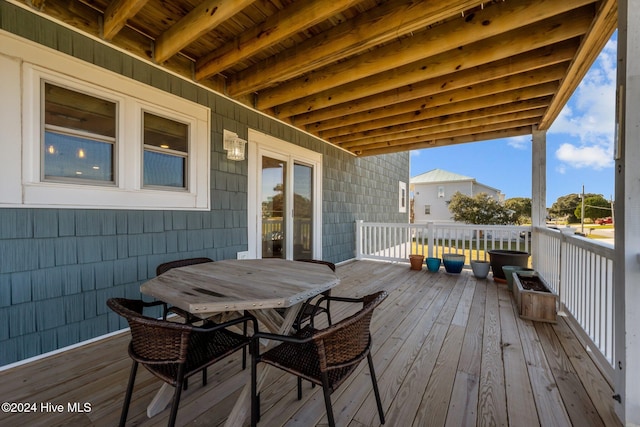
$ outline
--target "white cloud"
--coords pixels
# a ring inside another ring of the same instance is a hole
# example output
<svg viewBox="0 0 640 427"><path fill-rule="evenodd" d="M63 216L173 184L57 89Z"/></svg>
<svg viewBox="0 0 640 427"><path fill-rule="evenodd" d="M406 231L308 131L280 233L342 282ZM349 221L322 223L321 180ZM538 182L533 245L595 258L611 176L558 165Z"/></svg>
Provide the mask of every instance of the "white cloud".
<svg viewBox="0 0 640 427"><path fill-rule="evenodd" d="M549 131L550 134L559 134L566 142L562 143L555 153L557 158L566 166L577 168L587 168L600 169L613 166L612 154L613 150L615 121L616 55L616 41L609 41L590 70L576 90L570 101L561 112Z"/></svg>
<svg viewBox="0 0 640 427"><path fill-rule="evenodd" d="M567 143L563 143L555 153L557 158L564 163L569 164L576 168L592 168L598 170L613 166L613 159L610 145L577 146Z"/></svg>
<svg viewBox="0 0 640 427"><path fill-rule="evenodd" d="M523 135L525 136L513 137L507 139L507 144L511 147L519 150L523 150L528 149L531 145L531 136L527 135Z"/></svg>

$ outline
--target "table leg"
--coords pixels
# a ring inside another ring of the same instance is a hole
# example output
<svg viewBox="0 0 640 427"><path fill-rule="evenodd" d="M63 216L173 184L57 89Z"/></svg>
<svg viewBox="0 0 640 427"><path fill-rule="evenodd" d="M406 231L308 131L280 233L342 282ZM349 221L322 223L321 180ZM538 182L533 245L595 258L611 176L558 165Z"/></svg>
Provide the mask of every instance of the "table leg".
<svg viewBox="0 0 640 427"><path fill-rule="evenodd" d="M257 319L261 322L272 332L285 335L290 333L291 328L294 322L301 304L298 304L288 308L285 314L285 318L279 326L275 326L273 314L279 317L278 313L273 310L262 310L253 312ZM251 386L248 382L243 389L230 414L225 423L225 427L236 427L244 424L250 414L251 400ZM257 382L257 388L260 389L266 378L268 372L269 366L265 366L258 375Z"/></svg>

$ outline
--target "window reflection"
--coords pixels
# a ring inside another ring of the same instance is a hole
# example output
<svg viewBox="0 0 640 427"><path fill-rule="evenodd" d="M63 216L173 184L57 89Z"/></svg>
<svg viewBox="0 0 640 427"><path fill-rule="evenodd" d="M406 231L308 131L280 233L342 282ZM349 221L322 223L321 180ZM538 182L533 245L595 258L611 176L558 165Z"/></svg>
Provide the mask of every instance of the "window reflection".
<svg viewBox="0 0 640 427"><path fill-rule="evenodd" d="M44 82L45 100L44 104L43 173L43 180L80 181L84 180L114 183L114 153L116 129L116 103Z"/></svg>

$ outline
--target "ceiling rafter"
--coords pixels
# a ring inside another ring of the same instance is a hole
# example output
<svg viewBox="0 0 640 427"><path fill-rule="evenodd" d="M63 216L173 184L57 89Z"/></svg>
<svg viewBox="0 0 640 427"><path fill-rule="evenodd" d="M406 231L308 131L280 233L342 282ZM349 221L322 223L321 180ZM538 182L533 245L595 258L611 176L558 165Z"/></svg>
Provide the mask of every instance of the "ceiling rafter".
<svg viewBox="0 0 640 427"><path fill-rule="evenodd" d="M428 57L438 55L469 44L479 45L486 39L508 33L519 28L529 28L544 20L555 16L546 4L551 0L540 1L534 0L523 0L517 3L504 2L478 12L471 18L460 17L407 38L403 38L379 48L368 54L356 56L350 59L319 70L262 92L258 98L256 106L259 109L269 108L331 89L335 92L342 85L366 78L374 72L379 74L421 61ZM565 13L574 11L568 4L579 6L587 5L590 0L563 0ZM300 106L301 111L320 108L306 104ZM320 99L334 98L329 95L323 94Z"/></svg>
<svg viewBox="0 0 640 427"><path fill-rule="evenodd" d="M255 0L205 0L158 37L155 43L155 53L154 58L156 62L161 63L165 61L189 44L236 14L250 4Z"/></svg>
<svg viewBox="0 0 640 427"><path fill-rule="evenodd" d="M302 6L294 3L272 15L264 22L244 32L221 48L197 61L195 79L200 80L221 72L228 67L237 63L278 42L310 27L352 6L358 0L333 0L329 2L324 3L312 2L303 2Z"/></svg>
<svg viewBox="0 0 640 427"><path fill-rule="evenodd" d="M141 8L145 6L148 0L114 0L108 5L104 14L103 37L106 40L112 40L115 35L126 25L128 19L136 15Z"/></svg>
<svg viewBox="0 0 640 427"><path fill-rule="evenodd" d="M240 95L260 90L271 85L275 82L282 82L299 76L319 67L323 67L351 55L359 54L375 46L422 29L447 18L453 13L458 14L478 4L476 0L454 0L447 4L426 0L411 2L404 0L393 0L358 16L352 20L346 21L335 27L303 42L296 46L259 63L230 77L226 91L232 96Z"/></svg>

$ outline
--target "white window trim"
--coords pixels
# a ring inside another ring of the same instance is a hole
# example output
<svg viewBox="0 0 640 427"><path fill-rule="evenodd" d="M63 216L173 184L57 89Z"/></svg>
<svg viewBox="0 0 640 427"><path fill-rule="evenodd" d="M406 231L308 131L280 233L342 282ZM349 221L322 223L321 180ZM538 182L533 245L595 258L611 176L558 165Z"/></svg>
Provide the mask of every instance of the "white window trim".
<svg viewBox="0 0 640 427"><path fill-rule="evenodd" d="M408 197L407 190L407 186L406 182L400 181L399 182L399 213L406 213L407 211Z"/></svg>
<svg viewBox="0 0 640 427"><path fill-rule="evenodd" d="M49 49L0 33L0 93L4 94L0 101L0 128L3 134L0 140L0 149L5 154L0 160L0 206L16 206L86 208L210 210L210 109L203 106ZM42 182L40 177L41 137L41 79L79 91L118 102L118 113L115 178L115 186L54 182ZM188 191L157 188L142 188L142 110L190 124Z"/></svg>
<svg viewBox="0 0 640 427"><path fill-rule="evenodd" d="M258 159L264 154L279 158L286 159L290 164L303 162L314 167L313 190L314 194L313 213L313 253L315 258L322 259L322 154L287 142L249 128L247 150L248 173L248 257L253 259L261 256L261 232L259 228L261 223L258 190L261 186ZM285 253L290 257L292 253L292 248L286 248ZM289 179L293 181L293 174L289 174ZM287 230L287 235L291 235L291 230Z"/></svg>

